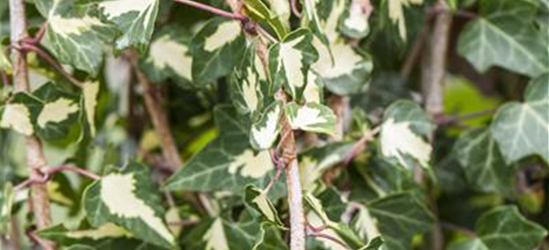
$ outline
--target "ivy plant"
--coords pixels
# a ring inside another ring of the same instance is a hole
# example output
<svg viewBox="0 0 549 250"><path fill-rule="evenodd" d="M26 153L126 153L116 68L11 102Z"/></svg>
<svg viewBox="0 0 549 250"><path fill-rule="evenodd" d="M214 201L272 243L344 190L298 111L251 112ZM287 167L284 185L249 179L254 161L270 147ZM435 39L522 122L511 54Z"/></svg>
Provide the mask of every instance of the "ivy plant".
<svg viewBox="0 0 549 250"><path fill-rule="evenodd" d="M549 0L75 0L12 0L0 1L0 249L171 250L528 250L548 248L549 204Z"/></svg>

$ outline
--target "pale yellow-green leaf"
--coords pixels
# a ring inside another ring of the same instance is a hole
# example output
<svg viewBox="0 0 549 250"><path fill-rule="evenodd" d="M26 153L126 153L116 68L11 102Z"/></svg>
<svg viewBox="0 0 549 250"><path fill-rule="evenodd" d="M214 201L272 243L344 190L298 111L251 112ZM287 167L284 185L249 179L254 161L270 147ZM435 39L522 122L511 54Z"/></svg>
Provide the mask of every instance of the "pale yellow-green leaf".
<svg viewBox="0 0 549 250"><path fill-rule="evenodd" d="M323 88L317 82L318 78L317 74L311 71L309 71L307 80L308 82L305 88L303 93L303 97L306 101L308 103L321 103L323 94L322 95Z"/></svg>
<svg viewBox="0 0 549 250"><path fill-rule="evenodd" d="M48 123L57 123L61 122L65 120L72 114L78 111L78 105L70 99L60 98L56 100L45 104L38 117L37 122L40 127L45 128Z"/></svg>
<svg viewBox="0 0 549 250"><path fill-rule="evenodd" d="M361 205L355 218L352 225L353 229L357 232L359 237L364 240L370 240L380 235L377 225L377 220L371 216L367 208Z"/></svg>
<svg viewBox="0 0 549 250"><path fill-rule="evenodd" d="M275 221L277 220L276 215L271 206L269 203L267 196L265 192L262 192L261 194L254 198L252 202L256 204L261 211L264 216L266 216L269 221Z"/></svg>
<svg viewBox="0 0 549 250"><path fill-rule="evenodd" d="M221 218L217 218L213 223L206 233L204 235L202 239L206 242L205 250L229 250L228 242L225 234L223 226L223 222Z"/></svg>
<svg viewBox="0 0 549 250"><path fill-rule="evenodd" d="M160 218L155 215L154 210L141 199L136 196L135 183L136 181L133 174L112 174L102 178L101 183L100 197L111 213L122 218L137 218L142 220L149 227L157 233L168 242L175 242L172 234Z"/></svg>
<svg viewBox="0 0 549 250"><path fill-rule="evenodd" d="M95 124L95 108L97 104L97 100L99 92L99 86L100 86L98 82L86 82L83 87L84 105L87 121L90 128L91 135L94 136L96 131Z"/></svg>
<svg viewBox="0 0 549 250"><path fill-rule="evenodd" d="M303 190L307 191L307 190L311 191L315 189L316 185L315 184L317 180L321 177L323 172L328 168L341 161L340 157L336 154L333 154L323 159L321 162L318 162L312 158L307 156L303 157L299 165L300 176L300 180Z"/></svg>
<svg viewBox="0 0 549 250"><path fill-rule="evenodd" d="M206 38L204 46L204 51L212 52L216 50L233 41L239 37L240 33L241 25L239 21L228 21L223 23L217 27L216 31L210 36Z"/></svg>
<svg viewBox="0 0 549 250"><path fill-rule="evenodd" d="M303 57L302 52L294 47L302 41L306 36L302 36L298 38L285 43L281 43L279 52L278 65L278 71L284 70L286 74L286 77L290 83L290 85L298 88L303 86L305 82L304 83L305 76L303 75L302 68Z"/></svg>
<svg viewBox="0 0 549 250"><path fill-rule="evenodd" d="M2 117L0 121L0 127L8 129L12 129L20 133L28 136L33 134L33 126L30 120L30 113L26 106L19 104L9 104L4 107L4 111Z"/></svg>
<svg viewBox="0 0 549 250"><path fill-rule="evenodd" d="M291 1L272 0L268 0L269 5L274 14L282 20L286 22L288 22L289 19L291 15L290 2Z"/></svg>
<svg viewBox="0 0 549 250"><path fill-rule="evenodd" d="M69 206L73 205L73 201L67 197L59 190L61 186L58 182L50 181L48 182L47 183L47 190L49 199L52 201Z"/></svg>
<svg viewBox="0 0 549 250"><path fill-rule="evenodd" d="M333 250L347 250L349 249L345 247L332 240L327 239L318 237L314 237L314 241L317 241L321 243L323 247L322 249ZM322 218L318 216L319 215L315 213L311 211L311 212L307 213L307 222L312 225L316 227L319 227L324 225ZM334 239L336 239L340 242L345 242L333 229L327 228L322 231L322 233L331 237Z"/></svg>
<svg viewBox="0 0 549 250"><path fill-rule="evenodd" d="M78 239L85 238L89 238L95 240L106 238L114 238L127 237L131 237L130 233L124 229L112 223L107 223L100 226L99 228L95 229L84 230L70 231L66 233L67 237Z"/></svg>
<svg viewBox="0 0 549 250"><path fill-rule="evenodd" d="M335 78L346 75L352 74L356 67L361 67L360 62L364 60L358 53L353 50L352 46L341 41L337 41L330 44L330 49L325 45L317 38L314 38L313 43L319 54L319 60L311 66L318 74L324 78ZM330 53L331 50L333 57L333 62Z"/></svg>
<svg viewBox="0 0 549 250"><path fill-rule="evenodd" d="M406 27L404 13L403 9L411 4L418 5L422 4L424 0L388 0L389 17L392 21L398 25L399 32L400 36L403 40L406 40Z"/></svg>
<svg viewBox="0 0 549 250"><path fill-rule="evenodd" d="M189 48L187 45L174 41L167 35L154 41L150 46L149 59L155 67L160 70L166 69L168 67L174 70L175 73L181 77L188 80L192 80L191 68L192 64L192 58L189 54L188 56Z"/></svg>
<svg viewBox="0 0 549 250"><path fill-rule="evenodd" d="M257 179L263 177L270 171L274 169L270 156L269 151L261 151L256 155L253 150L247 149L241 154L235 157L234 161L230 165L228 169L229 173L234 174L238 172L241 176L253 178Z"/></svg>
<svg viewBox="0 0 549 250"><path fill-rule="evenodd" d="M382 154L387 157L395 157L403 166L407 166L405 156L411 156L419 162L421 166L426 167L428 166L432 149L431 145L422 138L413 132L410 127L410 122L399 122L395 123L394 119L390 118L382 124L380 135Z"/></svg>

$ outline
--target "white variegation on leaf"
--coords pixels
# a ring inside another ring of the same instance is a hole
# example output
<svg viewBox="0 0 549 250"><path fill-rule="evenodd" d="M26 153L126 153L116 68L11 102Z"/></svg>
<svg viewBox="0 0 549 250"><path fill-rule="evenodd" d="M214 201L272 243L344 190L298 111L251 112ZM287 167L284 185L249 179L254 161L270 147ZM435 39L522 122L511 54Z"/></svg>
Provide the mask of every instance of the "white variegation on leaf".
<svg viewBox="0 0 549 250"><path fill-rule="evenodd" d="M243 177L247 177L256 179L264 177L266 174L274 169L270 156L269 151L262 151L256 154L251 150L245 150L242 154L235 156L228 166L228 172L231 174L237 174Z"/></svg>
<svg viewBox="0 0 549 250"><path fill-rule="evenodd" d="M4 47L0 42L0 71L7 72L5 73L11 74L12 68L12 66L10 60L9 60L4 52L5 51ZM6 84L8 83L4 83L2 84Z"/></svg>
<svg viewBox="0 0 549 250"><path fill-rule="evenodd" d="M77 104L73 101L68 99L62 98L58 98L57 100L47 103L45 103L37 119L37 122L40 127L45 128L48 123L58 123L63 121L67 119L72 114L76 113L79 109Z"/></svg>
<svg viewBox="0 0 549 250"><path fill-rule="evenodd" d="M271 72L276 72L273 76L275 86L278 87L283 85L288 93L295 99L299 99L307 82L310 65L318 59L318 55L316 49L311 45L312 35L307 29L300 29L291 33L280 43L278 43L271 47L269 51L269 67Z"/></svg>
<svg viewBox="0 0 549 250"><path fill-rule="evenodd" d="M95 240L106 238L132 237L130 233L124 229L112 223L107 223L95 229L79 230L70 231L66 233L67 237L76 239L87 238Z"/></svg>
<svg viewBox="0 0 549 250"><path fill-rule="evenodd" d="M86 117L86 121L89 127L91 135L94 136L96 131L95 122L95 112L97 104L98 94L99 96L100 87L99 82L86 82L83 87L83 97L84 109Z"/></svg>
<svg viewBox="0 0 549 250"><path fill-rule="evenodd" d="M93 183L86 191L84 195L86 213L88 221L95 226L100 226L106 223L115 223L131 233L134 237L153 244L165 247L171 247L174 243L174 237L169 229L164 222L161 215L163 212L158 203L159 199L155 194L151 178L146 167L134 162L131 162L125 167L123 172L110 174Z"/></svg>
<svg viewBox="0 0 549 250"><path fill-rule="evenodd" d="M419 5L423 3L423 0L388 0L389 17L392 21L398 25L398 28L400 36L405 41L407 36L406 31L406 26L404 14L404 7L408 7L410 4Z"/></svg>
<svg viewBox="0 0 549 250"><path fill-rule="evenodd" d="M279 227L283 227L284 225L278 215L278 213L275 207L272 203L267 196L266 190L263 190L252 185L246 187L245 196L245 200L247 204L259 212L267 221L276 225Z"/></svg>
<svg viewBox="0 0 549 250"><path fill-rule="evenodd" d="M413 157L423 167L429 167L430 156L432 152L432 147L428 142L419 135L412 131L410 126L410 122L396 122L391 117L382 124L380 134L381 151L384 156L390 158L396 158L401 165L407 167L411 165L407 163L406 156Z"/></svg>
<svg viewBox="0 0 549 250"><path fill-rule="evenodd" d="M317 187L316 183L328 169L343 161L343 160L351 148L351 144L347 143L333 143L322 147L310 149L302 153L299 163L300 181L304 191L313 191Z"/></svg>
<svg viewBox="0 0 549 250"><path fill-rule="evenodd" d="M335 130L335 123L336 119L335 115L331 109L321 104L315 103L308 103L302 106L295 103L289 103L286 107L286 113L287 117L292 129L296 129L313 132L329 134L333 134Z"/></svg>
<svg viewBox="0 0 549 250"><path fill-rule="evenodd" d="M230 90L232 102L240 113L245 114L255 115L256 111L262 107L264 96L261 87L267 84L267 79L264 66L260 59L256 54L256 47L254 43L247 48L243 60L240 66L235 70L231 81Z"/></svg>
<svg viewBox="0 0 549 250"><path fill-rule="evenodd" d="M228 44L236 40L240 35L239 31L241 26L240 22L236 21L227 21L218 26L214 33L207 37L204 44L204 50L208 52L212 52L219 49Z"/></svg>
<svg viewBox="0 0 549 250"><path fill-rule="evenodd" d="M281 102L275 102L265 109L259 120L252 125L250 133L250 140L253 147L258 150L262 150L269 149L273 145L277 138L279 133L279 120L281 115L282 107Z"/></svg>
<svg viewBox="0 0 549 250"><path fill-rule="evenodd" d="M371 216L367 208L361 205L358 209L356 216L351 223L352 228L356 231L358 235L362 240L369 241L381 235L378 228L377 224L377 220Z"/></svg>
<svg viewBox="0 0 549 250"><path fill-rule="evenodd" d="M116 39L116 48L120 50L130 47L135 47L143 51L148 44L153 32L159 5L159 0L106 0L98 3L99 8L108 19L116 24L122 35Z"/></svg>
<svg viewBox="0 0 549 250"><path fill-rule="evenodd" d="M303 93L303 97L307 103L318 103L320 104L323 100L323 85L322 80L316 73L311 70L308 74L308 82L305 88Z"/></svg>
<svg viewBox="0 0 549 250"><path fill-rule="evenodd" d="M145 61L153 66L156 71L162 72L161 76L157 77L152 81L162 81L166 78L173 75L177 79L181 79L188 82L192 81L192 57L188 45L174 38L169 33L154 40L150 46L147 59Z"/></svg>
<svg viewBox="0 0 549 250"><path fill-rule="evenodd" d="M316 63L312 65L312 69L319 74L328 89L333 92L340 95L346 95L359 92L364 88L364 85L367 81L373 67L371 59L363 56L355 51L351 45L346 43L342 40L335 41L327 46L315 38L313 44L319 54L319 59Z"/></svg>
<svg viewBox="0 0 549 250"><path fill-rule="evenodd" d="M87 13L77 16L70 10L82 7L72 0L45 0L43 1L36 1L38 8L47 21L47 28L44 39L41 43L62 63L72 65L78 69L83 70L93 75L97 74L102 60L104 43L107 42L114 33L113 27L103 22L99 19Z"/></svg>
<svg viewBox="0 0 549 250"><path fill-rule="evenodd" d="M526 91L525 96L525 102L521 103L513 102L505 105L499 109L494 118L490 130L498 145L507 163L513 163L527 156L537 155L549 163L549 145L548 141L549 135L549 74L546 74L532 81Z"/></svg>
<svg viewBox="0 0 549 250"><path fill-rule="evenodd" d="M368 19L370 14L366 8L371 8L369 1L365 0L352 0L348 9L348 10L341 23L341 30L345 35L355 39L361 39L367 36L369 32L369 26Z"/></svg>
<svg viewBox="0 0 549 250"><path fill-rule="evenodd" d="M30 113L26 106L22 104L8 104L4 106L2 116L0 120L0 127L8 129L12 129L22 134L27 135L32 135L34 132L33 126L30 117Z"/></svg>
<svg viewBox="0 0 549 250"><path fill-rule="evenodd" d="M229 250L228 240L227 240L224 229L223 222L221 218L216 218L213 222L210 227L203 236L202 240L206 243L205 250Z"/></svg>

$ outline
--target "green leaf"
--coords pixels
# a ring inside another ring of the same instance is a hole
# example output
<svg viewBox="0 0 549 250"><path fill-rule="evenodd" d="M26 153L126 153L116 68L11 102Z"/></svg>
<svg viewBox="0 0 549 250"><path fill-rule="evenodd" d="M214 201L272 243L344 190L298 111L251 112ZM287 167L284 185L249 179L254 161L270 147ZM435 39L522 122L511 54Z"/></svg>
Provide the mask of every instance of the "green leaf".
<svg viewBox="0 0 549 250"><path fill-rule="evenodd" d="M525 102L521 103L513 102L505 105L499 109L490 128L492 134L499 146L507 163L513 163L527 156L533 155L537 155L549 163L549 144L546 142L549 137L549 74L545 74L532 82L528 87L525 94Z"/></svg>
<svg viewBox="0 0 549 250"><path fill-rule="evenodd" d="M308 103L302 106L301 106L294 102L293 102L286 105L285 110L287 117L292 129L297 130L302 130L312 132L320 133L331 134L335 133L335 125L336 119L335 115L331 109L321 104L315 103Z"/></svg>
<svg viewBox="0 0 549 250"><path fill-rule="evenodd" d="M356 39L360 39L364 38L369 34L370 30L367 13L363 12L365 11L364 1L351 1L345 13L342 18L340 26L341 32L345 35L351 38Z"/></svg>
<svg viewBox="0 0 549 250"><path fill-rule="evenodd" d="M388 3L389 19L394 23L398 25L399 34L402 40L407 40L406 23L404 13L404 8L410 6L411 4L418 5L422 4L424 0L389 0Z"/></svg>
<svg viewBox="0 0 549 250"><path fill-rule="evenodd" d="M147 53L147 57L142 61L142 67L149 78L155 83L159 83L164 81L169 78L174 80L180 86L185 87L189 87L192 81L192 62L193 60L188 43L189 42L185 35L178 32L168 32L154 39L150 45Z"/></svg>
<svg viewBox="0 0 549 250"><path fill-rule="evenodd" d="M351 222L351 226L361 239L365 241L373 241L377 238L379 238L380 234L378 227L377 222L370 213L366 207L361 205L358 209L358 211L355 217Z"/></svg>
<svg viewBox="0 0 549 250"><path fill-rule="evenodd" d="M283 39L286 35L288 33L287 29L287 25L282 21L281 17L276 14L272 11L260 0L245 0L243 1L247 15L251 17L253 21L259 22L263 21L270 25L277 35L278 39ZM277 7L277 11L281 11L279 8L285 9L285 6L277 6L276 5L283 5L283 3L274 3L276 8ZM288 5L287 1L285 4ZM289 5L288 10L289 12Z"/></svg>
<svg viewBox="0 0 549 250"><path fill-rule="evenodd" d="M144 51L148 44L154 31L154 27L158 11L159 0L106 0L98 3L98 7L110 22L115 23L118 29L122 34L116 39L116 49L121 50L131 47L137 48L140 51Z"/></svg>
<svg viewBox="0 0 549 250"><path fill-rule="evenodd" d="M387 249L396 250L402 250L411 249L410 243L413 236L425 232L429 230L434 222L433 216L425 206L418 199L413 193L401 193L384 197L373 201L366 205L370 213L378 222L379 230L385 240Z"/></svg>
<svg viewBox="0 0 549 250"><path fill-rule="evenodd" d="M232 103L236 107L238 112L242 114L248 114L253 115L263 107L265 102L268 98L266 96L270 88L267 79L265 68L259 57L256 54L256 40L252 44L247 47L241 64L235 69L230 81L230 91Z"/></svg>
<svg viewBox="0 0 549 250"><path fill-rule="evenodd" d="M311 64L315 62L318 58L318 53L312 45L312 35L308 29L299 29L290 33L279 43L277 43L270 47L269 52L269 72L277 72L271 76L276 89L283 85L286 91L295 99L300 99L308 81L308 72Z"/></svg>
<svg viewBox="0 0 549 250"><path fill-rule="evenodd" d="M359 249L360 250L380 250L384 246L384 242L382 238L381 237L378 237L374 238L365 246Z"/></svg>
<svg viewBox="0 0 549 250"><path fill-rule="evenodd" d="M335 41L327 46L323 44L319 40L315 38L313 44L319 54L319 60L311 67L321 78L328 89L334 93L340 95L348 95L358 93L364 90L373 69L373 62L370 58L359 53L350 45L341 40Z"/></svg>
<svg viewBox="0 0 549 250"><path fill-rule="evenodd" d="M77 1L69 0L43 0L35 2L37 7L47 21L47 29L42 43L55 57L59 61L64 64L69 64L94 76L98 73L103 57L103 45L111 41L114 34L114 28L110 25L91 15L85 6L80 6Z"/></svg>
<svg viewBox="0 0 549 250"><path fill-rule="evenodd" d="M14 192L12 184L9 182L5 182L2 187L2 191L0 194L0 234L9 235L12 215L12 210L14 199Z"/></svg>
<svg viewBox="0 0 549 250"><path fill-rule="evenodd" d="M252 125L250 133L250 141L252 146L257 150L265 150L271 148L278 137L280 131L280 127L279 122L282 112L282 103L278 101L271 104L271 105L264 109L263 113L259 119Z"/></svg>
<svg viewBox="0 0 549 250"><path fill-rule="evenodd" d="M131 233L137 238L150 243L166 248L171 248L174 244L174 237L166 225L162 218L164 210L160 204L160 199L157 195L157 190L154 186L148 170L145 166L135 162L130 162L125 166L121 172L116 172L105 176L91 184L86 190L84 194L84 201L87 218L91 225L98 227L108 222L115 223Z"/></svg>
<svg viewBox="0 0 549 250"><path fill-rule="evenodd" d="M505 0L497 1L483 0L481 3L481 13L482 17L472 22L466 26L458 41L458 53L463 56L480 71L484 72L493 66L499 66L512 71L532 77L536 77L543 73L548 71L549 67L547 44L549 42L542 36L542 32L537 30L534 24L534 19L537 7L535 2L527 0Z"/></svg>
<svg viewBox="0 0 549 250"><path fill-rule="evenodd" d="M434 128L428 117L418 104L411 101L406 101L402 100L394 103L388 107L384 114L383 121L381 127L380 136L381 152L383 156L389 159L396 159L397 162L408 169L413 169L413 163L417 162L423 167L428 167L432 151L432 147L425 138L429 137Z"/></svg>
<svg viewBox="0 0 549 250"><path fill-rule="evenodd" d="M278 215L278 212L273 204L269 199L265 191L252 185L246 186L245 194L245 198L246 204L254 209L261 214L264 219L265 220L279 227L283 228L284 224Z"/></svg>
<svg viewBox="0 0 549 250"><path fill-rule="evenodd" d="M191 41L191 49L193 58L192 63L192 79L198 83L211 83L219 78L227 75L232 72L234 67L240 62L246 47L246 41L239 21L233 20L229 20L222 18L215 18L207 22Z"/></svg>
<svg viewBox="0 0 549 250"><path fill-rule="evenodd" d="M216 122L220 128L220 136L212 142L204 149L192 158L186 165L167 180L165 187L170 190L216 191L224 191L239 194L243 191L246 185L251 184L262 186L266 185L274 173L274 166L268 151L261 151L256 153L249 144L249 137L247 134L247 129L241 122L240 118L233 109L223 107L215 109L215 116Z"/></svg>
<svg viewBox="0 0 549 250"><path fill-rule="evenodd" d="M304 191L311 191L315 190L317 181L321 178L323 173L343 160L352 147L352 143L345 143L334 143L321 147L310 149L300 154L299 168L302 187Z"/></svg>
<svg viewBox="0 0 549 250"><path fill-rule="evenodd" d="M4 52L5 50L4 46L0 43L0 72L4 72L8 74L11 74L12 70L11 62L10 61Z"/></svg>
<svg viewBox="0 0 549 250"><path fill-rule="evenodd" d="M509 195L513 188L513 183L515 171L512 167L507 165L498 147L489 130L485 129L477 129L463 132L454 146L457 159L461 165L469 182L478 190L488 192L497 192Z"/></svg>
<svg viewBox="0 0 549 250"><path fill-rule="evenodd" d="M13 99L4 109L0 123L0 127L6 128L10 128L25 135L31 135L35 132L44 139L49 140L58 140L66 137L72 125L74 125L80 113L80 109L77 99L72 95L60 89L54 84L50 82L40 87L32 93L18 93L14 95Z"/></svg>
<svg viewBox="0 0 549 250"><path fill-rule="evenodd" d="M448 250L491 250L479 239L474 239L472 240L466 240L453 243L448 247Z"/></svg>
<svg viewBox="0 0 549 250"><path fill-rule="evenodd" d="M38 232L38 236L44 239L52 241L68 250L106 250L129 249L145 249L152 250L165 249L133 238L129 232L111 223L107 223L96 228L82 227L75 230L69 230L62 225L58 225L43 229Z"/></svg>
<svg viewBox="0 0 549 250"><path fill-rule="evenodd" d="M541 226L529 221L522 216L516 207L512 206L501 206L487 212L480 217L476 224L476 230L480 238L488 248L493 250L502 249L528 250L533 249L544 239L548 232Z"/></svg>

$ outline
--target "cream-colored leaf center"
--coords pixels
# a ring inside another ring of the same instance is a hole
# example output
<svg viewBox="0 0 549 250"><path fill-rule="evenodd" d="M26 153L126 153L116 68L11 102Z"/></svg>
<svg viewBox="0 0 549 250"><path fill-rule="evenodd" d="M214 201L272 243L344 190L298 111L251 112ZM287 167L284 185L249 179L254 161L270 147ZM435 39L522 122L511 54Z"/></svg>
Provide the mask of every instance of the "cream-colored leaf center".
<svg viewBox="0 0 549 250"><path fill-rule="evenodd" d="M100 192L102 200L112 214L123 218L134 219L140 219L159 235L167 241L171 243L174 239L171 233L160 218L156 216L152 208L146 204L143 200L137 197L135 193L136 191L135 180L133 174L112 174L105 177L101 180L101 190Z"/></svg>
<svg viewBox="0 0 549 250"><path fill-rule="evenodd" d="M208 52L212 52L219 49L227 44L232 42L237 39L241 32L240 22L236 21L227 21L218 26L216 30L213 34L206 38L204 46L204 50Z"/></svg>
<svg viewBox="0 0 549 250"><path fill-rule="evenodd" d="M61 122L65 120L72 114L78 111L78 105L72 101L64 98L60 98L52 102L48 103L47 102L44 106L38 117L37 122L40 127L45 128L47 124L51 122L53 123L57 123Z"/></svg>
<svg viewBox="0 0 549 250"><path fill-rule="evenodd" d="M99 83L97 82L89 82L85 84L84 85L83 89L84 101L84 106L86 113L86 117L91 133L92 136L95 135L96 130L95 127L95 108L97 104L97 100L99 92Z"/></svg>
<svg viewBox="0 0 549 250"><path fill-rule="evenodd" d="M277 137L278 133L278 122L280 114L280 106L277 106L276 108L267 114L267 119L266 124L260 124L262 127L253 126L251 131L255 142L257 143L260 148L264 149L268 148L273 144Z"/></svg>
<svg viewBox="0 0 549 250"><path fill-rule="evenodd" d="M189 50L188 46L171 40L170 41L168 35L152 43L150 49L150 59L155 67L159 69L164 69L169 66L175 73L184 78L188 80L192 80L191 68L192 64L192 57L187 54Z"/></svg>
<svg viewBox="0 0 549 250"><path fill-rule="evenodd" d="M222 218L217 218L213 223L206 233L204 234L203 239L206 243L205 250L229 250L228 242L224 232L223 223L221 219Z"/></svg>
<svg viewBox="0 0 549 250"><path fill-rule="evenodd" d="M285 72L286 76L285 76L291 86L296 87L302 87L305 83L305 77L302 71L303 66L302 61L303 56L301 51L294 48L299 42L305 38L302 36L286 43L282 43L280 46L278 62L279 64L278 71L280 71L283 67Z"/></svg>
<svg viewBox="0 0 549 250"><path fill-rule="evenodd" d="M96 229L85 230L71 231L66 233L67 237L78 239L85 238L89 238L95 240L106 238L110 238L129 237L132 235L124 229L119 227L112 223L107 223L102 225Z"/></svg>
<svg viewBox="0 0 549 250"><path fill-rule="evenodd" d="M236 156L229 166L228 171L232 174L236 174L240 168L240 175L244 177L249 177L257 179L262 177L266 175L270 171L274 168L268 151L262 151L255 156L254 151L247 149L240 155Z"/></svg>
<svg viewBox="0 0 549 250"><path fill-rule="evenodd" d="M30 120L30 113L26 106L19 104L9 104L5 106L1 121L0 122L0 127L14 130L25 135L33 135L33 128L32 124Z"/></svg>
<svg viewBox="0 0 549 250"><path fill-rule="evenodd" d="M409 122L401 122L395 123L393 118L391 118L383 123L380 134L382 154L387 157L395 157L403 166L407 166L404 156L408 155L416 159L422 166L426 167L428 164L432 150L431 145L412 131Z"/></svg>
<svg viewBox="0 0 549 250"><path fill-rule="evenodd" d="M307 106L303 106L298 109L296 114L295 117L290 117L290 122L292 126L293 129L304 129L308 128L313 125L320 124L326 122L325 118L321 116L321 111L318 109L312 108Z"/></svg>

